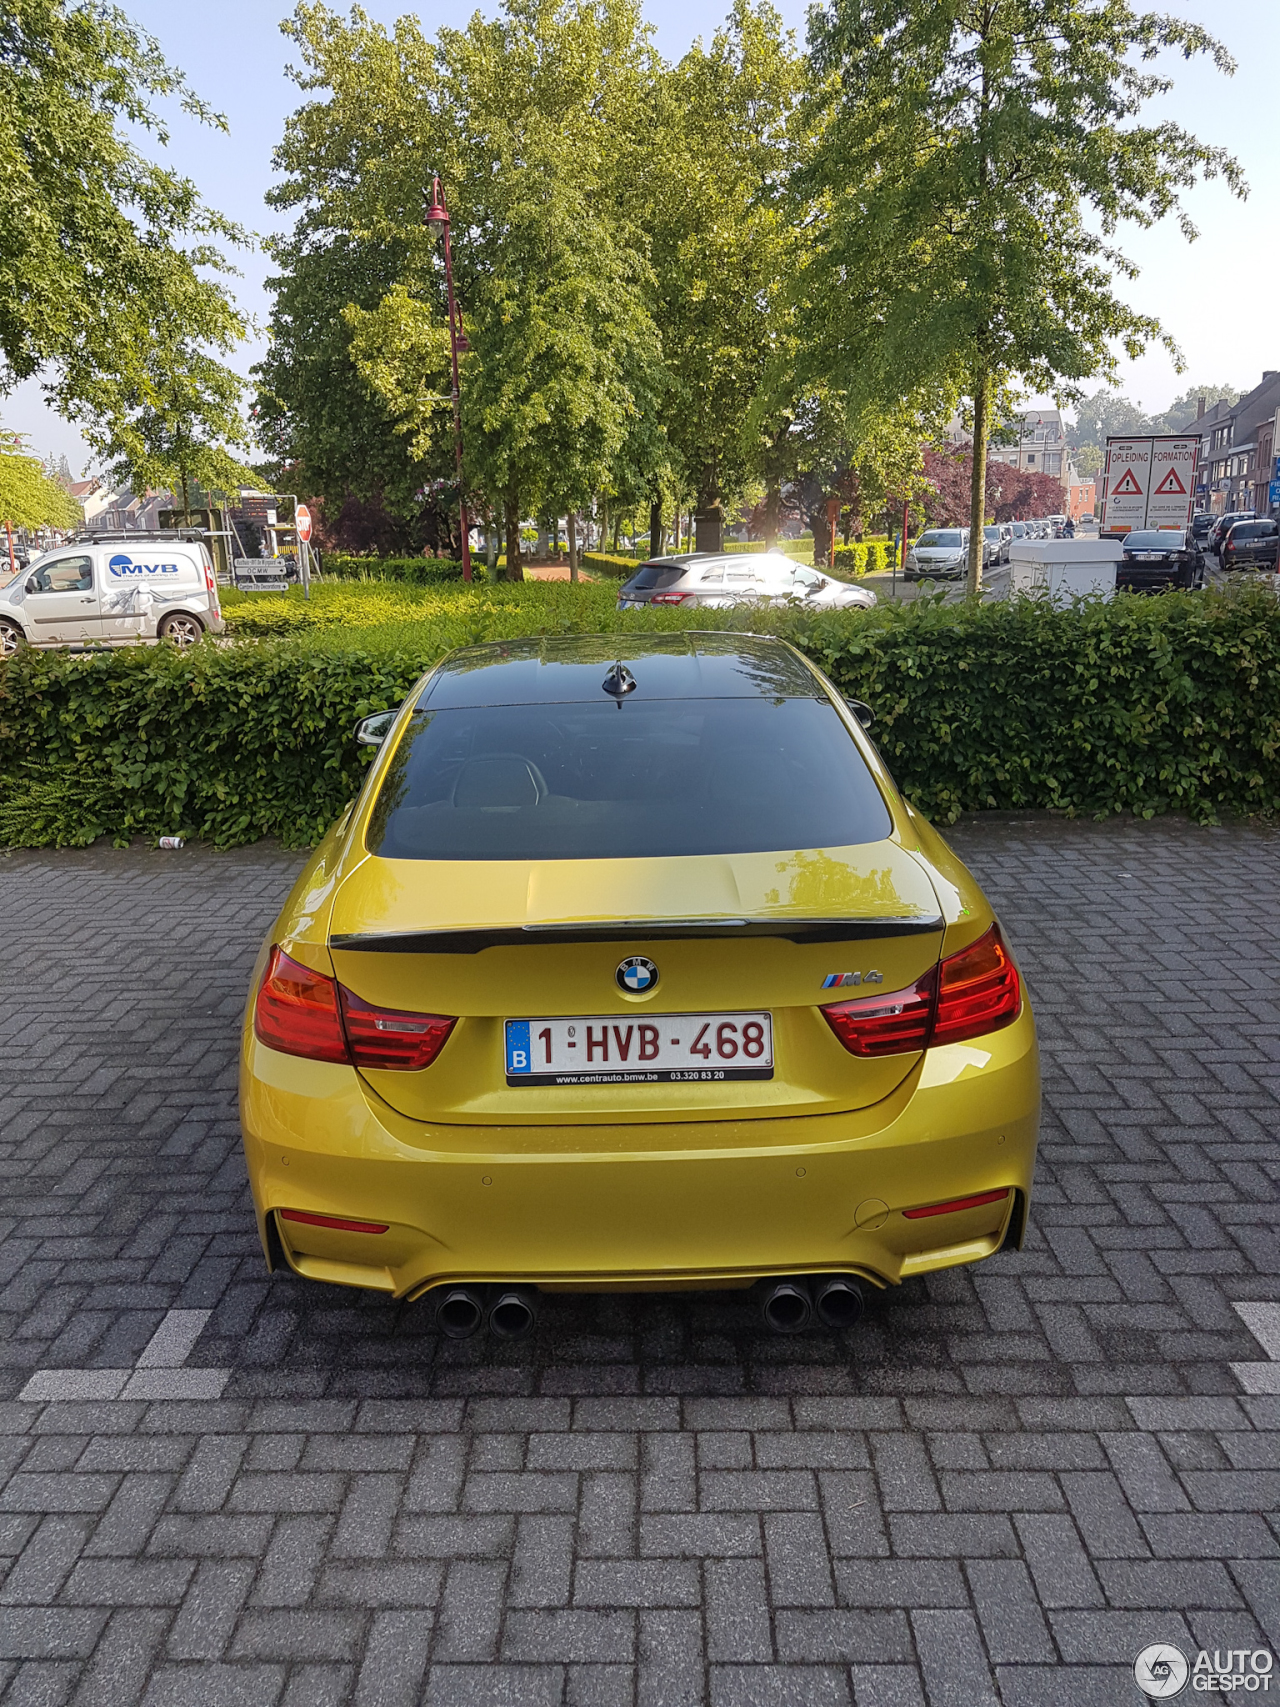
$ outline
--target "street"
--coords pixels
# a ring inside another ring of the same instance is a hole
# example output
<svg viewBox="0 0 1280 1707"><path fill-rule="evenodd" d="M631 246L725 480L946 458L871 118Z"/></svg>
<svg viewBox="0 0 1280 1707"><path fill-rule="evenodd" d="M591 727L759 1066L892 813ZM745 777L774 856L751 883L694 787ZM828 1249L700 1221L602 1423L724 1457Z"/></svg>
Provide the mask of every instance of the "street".
<svg viewBox="0 0 1280 1707"><path fill-rule="evenodd" d="M1246 824L1199 830L1180 821L1075 823L1029 814L964 821L952 836L998 908L1032 990L1044 1053L1046 1114L1028 1247L877 1295L856 1332L772 1338L737 1295L551 1296L531 1342L441 1341L426 1309L265 1272L249 1207L234 1104L238 1020L256 947L302 858L276 849L15 853L0 864L8 931L0 1384L0 1681L5 1707L38 1702L157 1707L543 1707L1050 1707L1132 1702L1134 1656L1145 1646L1280 1648L1280 1392L1276 1170L1278 984L1272 900L1280 874L1280 835Z"/></svg>

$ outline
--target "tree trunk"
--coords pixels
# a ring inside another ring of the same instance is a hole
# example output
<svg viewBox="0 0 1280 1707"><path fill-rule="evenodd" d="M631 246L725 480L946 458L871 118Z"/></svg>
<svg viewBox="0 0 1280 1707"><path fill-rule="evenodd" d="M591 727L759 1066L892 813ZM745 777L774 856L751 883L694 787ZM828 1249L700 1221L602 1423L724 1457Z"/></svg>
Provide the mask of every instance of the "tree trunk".
<svg viewBox="0 0 1280 1707"><path fill-rule="evenodd" d="M505 517L506 525L506 557L505 580L510 581L524 581L520 544L520 509L517 496L514 492L507 499Z"/></svg>
<svg viewBox="0 0 1280 1707"><path fill-rule="evenodd" d="M765 501L763 508L763 530L765 549L768 553L774 550L779 536L781 501L780 485L776 477L771 476L767 481Z"/></svg>
<svg viewBox="0 0 1280 1707"><path fill-rule="evenodd" d="M579 579L579 571L577 537L577 513L571 509L567 517L568 557L570 580L576 583Z"/></svg>
<svg viewBox="0 0 1280 1707"><path fill-rule="evenodd" d="M988 425L988 375L984 369L977 376L974 386L974 422L970 516L970 533L966 585L967 596L976 597L980 591L984 544L985 507Z"/></svg>
<svg viewBox="0 0 1280 1707"><path fill-rule="evenodd" d="M713 461L703 468L697 494L697 512L694 519L694 551L699 552L723 552L723 517L722 498L716 465Z"/></svg>
<svg viewBox="0 0 1280 1707"><path fill-rule="evenodd" d="M695 518L695 536L694 549L698 552L718 553L723 551L723 512L717 496L701 504Z"/></svg>
<svg viewBox="0 0 1280 1707"><path fill-rule="evenodd" d="M663 506L660 498L650 503L650 556L655 558L661 555L663 543L662 511Z"/></svg>
<svg viewBox="0 0 1280 1707"><path fill-rule="evenodd" d="M820 499L818 505L811 513L809 518L812 526L814 539L813 554L813 565L819 568L827 568L831 550L831 531L825 499Z"/></svg>

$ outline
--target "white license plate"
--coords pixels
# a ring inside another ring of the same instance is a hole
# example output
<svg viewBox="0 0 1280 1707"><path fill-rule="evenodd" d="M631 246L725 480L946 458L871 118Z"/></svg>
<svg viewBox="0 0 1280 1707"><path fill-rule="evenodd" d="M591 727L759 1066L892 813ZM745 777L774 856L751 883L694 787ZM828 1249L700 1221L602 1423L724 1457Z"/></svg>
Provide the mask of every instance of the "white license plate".
<svg viewBox="0 0 1280 1707"><path fill-rule="evenodd" d="M735 1012L622 1017L604 1016L509 1020L505 1024L506 1077L508 1085L548 1085L704 1082L772 1078L773 1066L771 1013L765 1012Z"/></svg>

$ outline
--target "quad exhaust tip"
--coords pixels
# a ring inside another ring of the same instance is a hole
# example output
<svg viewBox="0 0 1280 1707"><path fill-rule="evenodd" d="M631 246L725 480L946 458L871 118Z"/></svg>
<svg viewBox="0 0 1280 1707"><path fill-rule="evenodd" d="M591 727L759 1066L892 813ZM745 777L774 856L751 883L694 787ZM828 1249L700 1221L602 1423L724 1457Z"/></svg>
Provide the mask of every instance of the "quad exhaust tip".
<svg viewBox="0 0 1280 1707"><path fill-rule="evenodd" d="M830 1330L840 1331L852 1328L861 1317L865 1305L862 1290L855 1278L848 1276L819 1276L810 1281L803 1278L774 1281L766 1287L762 1301L762 1312L766 1325L776 1333L788 1334L801 1332L815 1322Z"/></svg>
<svg viewBox="0 0 1280 1707"><path fill-rule="evenodd" d="M532 1333L537 1321L537 1297L531 1289L490 1287L452 1286L444 1290L436 1307L436 1323L446 1337L459 1340L471 1337L485 1325L495 1337L512 1340L523 1338Z"/></svg>
<svg viewBox="0 0 1280 1707"><path fill-rule="evenodd" d="M805 1281L777 1281L767 1288L761 1305L765 1322L774 1332L786 1334L799 1332L809 1325L813 1311L811 1295Z"/></svg>
<svg viewBox="0 0 1280 1707"><path fill-rule="evenodd" d="M446 1290L437 1307L437 1324L446 1336L453 1339L468 1339L478 1331L484 1320L484 1300L478 1291L469 1287L452 1287Z"/></svg>
<svg viewBox="0 0 1280 1707"><path fill-rule="evenodd" d="M488 1317L488 1328L497 1338L518 1339L528 1336L536 1326L537 1308L535 1295L526 1289L508 1289L500 1292L491 1305Z"/></svg>
<svg viewBox="0 0 1280 1707"><path fill-rule="evenodd" d="M836 1276L823 1280L816 1286L815 1307L818 1318L825 1327L834 1330L846 1330L855 1326L864 1311L864 1297L860 1287L853 1278Z"/></svg>

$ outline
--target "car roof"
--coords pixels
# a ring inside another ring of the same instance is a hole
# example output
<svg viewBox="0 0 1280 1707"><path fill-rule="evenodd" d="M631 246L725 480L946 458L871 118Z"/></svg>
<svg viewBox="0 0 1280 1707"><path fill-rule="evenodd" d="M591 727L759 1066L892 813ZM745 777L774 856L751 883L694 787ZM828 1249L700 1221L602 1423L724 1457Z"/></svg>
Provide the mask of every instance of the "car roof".
<svg viewBox="0 0 1280 1707"><path fill-rule="evenodd" d="M429 710L479 706L604 701L603 676L616 663L622 663L635 677L634 700L690 698L825 698L822 680L798 652L785 643L767 636L696 632L553 636L488 643L460 649L448 655L428 679L416 705Z"/></svg>

